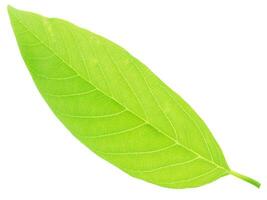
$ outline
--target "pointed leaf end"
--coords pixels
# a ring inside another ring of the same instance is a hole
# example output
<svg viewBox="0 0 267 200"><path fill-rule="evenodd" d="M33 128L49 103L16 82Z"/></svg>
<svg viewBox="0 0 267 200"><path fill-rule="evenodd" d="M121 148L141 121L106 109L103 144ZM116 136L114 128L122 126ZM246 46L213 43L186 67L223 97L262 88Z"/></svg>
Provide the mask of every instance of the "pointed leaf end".
<svg viewBox="0 0 267 200"><path fill-rule="evenodd" d="M16 10L13 6L9 5L8 4L7 9L9 14L15 10Z"/></svg>
<svg viewBox="0 0 267 200"><path fill-rule="evenodd" d="M11 20L13 18L11 17L15 15L14 14L17 10L17 9L10 5L8 5L7 8L8 14Z"/></svg>

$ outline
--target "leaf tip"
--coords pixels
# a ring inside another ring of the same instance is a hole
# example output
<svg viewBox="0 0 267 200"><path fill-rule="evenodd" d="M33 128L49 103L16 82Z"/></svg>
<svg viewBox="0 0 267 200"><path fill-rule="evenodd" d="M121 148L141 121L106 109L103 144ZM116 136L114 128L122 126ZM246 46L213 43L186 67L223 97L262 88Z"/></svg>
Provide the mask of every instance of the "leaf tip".
<svg viewBox="0 0 267 200"><path fill-rule="evenodd" d="M10 18L11 18L11 17L17 9L10 5L8 5L7 8L8 13Z"/></svg>
<svg viewBox="0 0 267 200"><path fill-rule="evenodd" d="M9 5L8 4L7 9L9 13L15 10L15 8L13 6Z"/></svg>

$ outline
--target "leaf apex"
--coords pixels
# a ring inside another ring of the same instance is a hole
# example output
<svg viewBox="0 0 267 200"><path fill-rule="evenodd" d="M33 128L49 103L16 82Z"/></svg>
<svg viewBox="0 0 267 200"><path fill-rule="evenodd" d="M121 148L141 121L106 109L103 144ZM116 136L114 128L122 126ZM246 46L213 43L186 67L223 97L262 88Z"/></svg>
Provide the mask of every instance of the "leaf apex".
<svg viewBox="0 0 267 200"><path fill-rule="evenodd" d="M14 6L9 5L8 4L7 9L9 13L15 10L17 9L13 7Z"/></svg>

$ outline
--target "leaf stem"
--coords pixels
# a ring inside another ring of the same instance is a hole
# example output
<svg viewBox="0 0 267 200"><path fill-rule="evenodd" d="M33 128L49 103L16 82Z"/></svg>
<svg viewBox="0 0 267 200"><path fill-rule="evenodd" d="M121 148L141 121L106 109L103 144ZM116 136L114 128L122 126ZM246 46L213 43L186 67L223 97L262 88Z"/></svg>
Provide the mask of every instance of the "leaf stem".
<svg viewBox="0 0 267 200"><path fill-rule="evenodd" d="M232 170L231 169L230 174L231 174L236 177L241 179L257 187L258 188L260 188L261 183L260 183L254 179L251 178L241 174Z"/></svg>

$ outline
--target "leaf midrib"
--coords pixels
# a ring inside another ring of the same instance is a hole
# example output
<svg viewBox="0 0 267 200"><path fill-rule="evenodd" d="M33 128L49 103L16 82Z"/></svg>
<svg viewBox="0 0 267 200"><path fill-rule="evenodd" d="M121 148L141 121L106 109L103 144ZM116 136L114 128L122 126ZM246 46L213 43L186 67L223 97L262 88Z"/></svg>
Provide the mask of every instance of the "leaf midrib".
<svg viewBox="0 0 267 200"><path fill-rule="evenodd" d="M79 74L76 70L72 68L70 64L67 63L64 59L59 56L42 40L25 25L21 22L18 16L13 12L14 17L15 17L20 24L30 33L43 45L56 57L59 59L67 66L72 70L83 80L87 82L93 86L101 93L109 98L110 98L121 106L123 107L135 116L143 121L149 125L157 131L165 136L169 139L173 141L176 145L180 146L186 150L198 156L203 160L215 166L224 170L229 174L231 174L231 171L228 169L204 157L198 153L182 144L158 128L153 125L149 122L141 117L133 111L129 109L125 106L123 105L119 102L113 97L108 95L103 91ZM49 21L49 17L44 19L48 19Z"/></svg>

